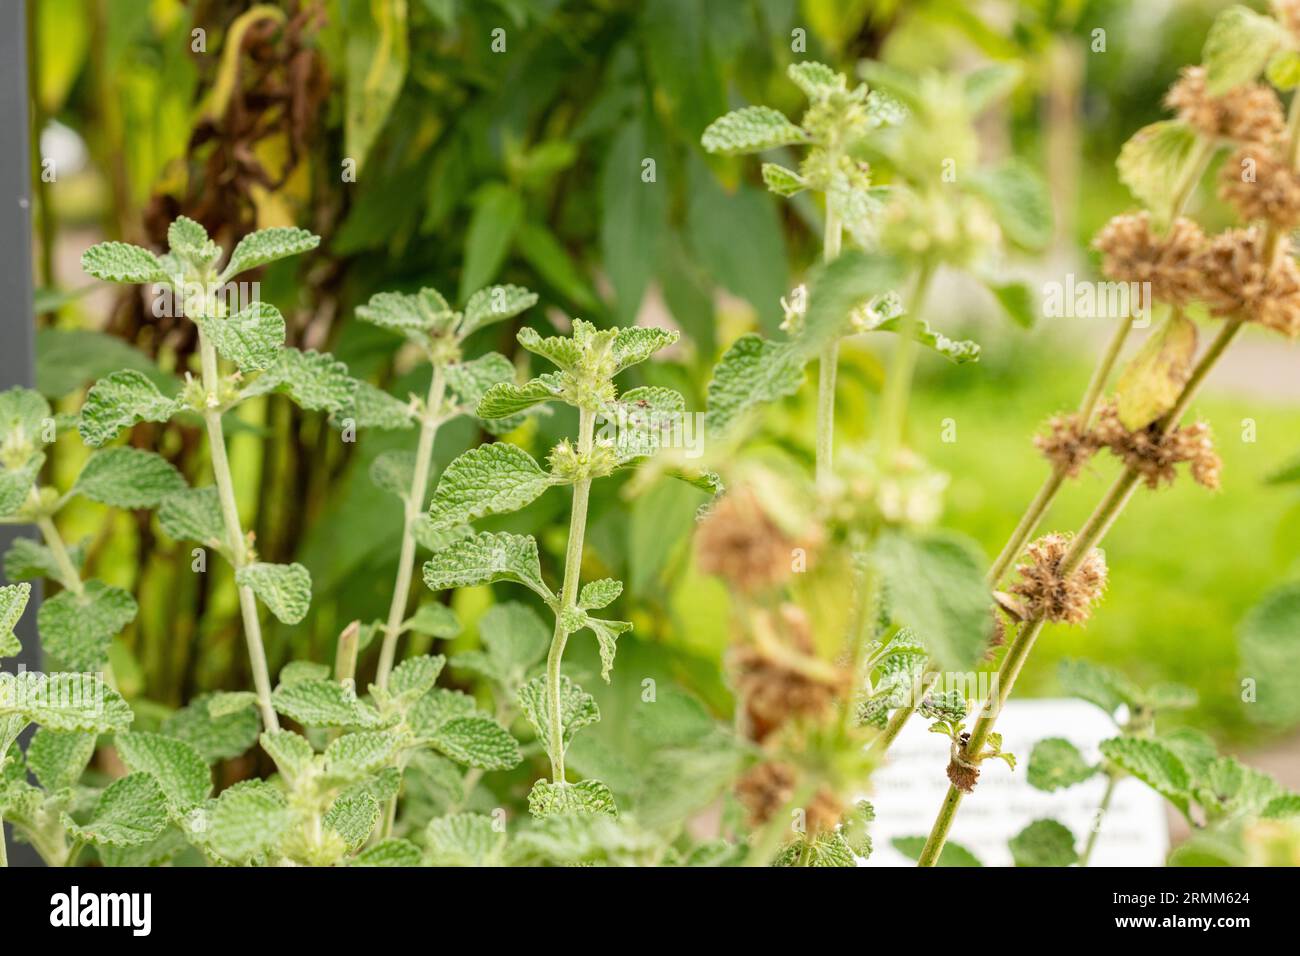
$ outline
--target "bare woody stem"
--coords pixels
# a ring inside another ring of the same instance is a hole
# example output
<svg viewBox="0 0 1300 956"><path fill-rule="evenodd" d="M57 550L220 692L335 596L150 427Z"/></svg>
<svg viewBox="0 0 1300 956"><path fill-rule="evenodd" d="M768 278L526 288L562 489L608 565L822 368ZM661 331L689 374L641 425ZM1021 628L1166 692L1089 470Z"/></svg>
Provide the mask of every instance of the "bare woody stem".
<svg viewBox="0 0 1300 956"><path fill-rule="evenodd" d="M217 357L214 347L200 330L200 351L203 387L207 397L207 404L202 413L208 435L213 471L226 532L228 554L236 573L248 563L248 547L240 521L225 443L218 397L220 381ZM278 717L272 705L269 672L255 595L249 586L237 586L238 595L255 690L265 730L279 731Z"/></svg>
<svg viewBox="0 0 1300 956"><path fill-rule="evenodd" d="M554 783L565 783L562 701L561 696L561 663L568 636L564 627L563 612L575 604L579 587L591 478L585 478L574 483L572 506L563 582L556 609L556 622L547 659L546 680L546 693L549 745L548 750ZM580 412L578 454L583 461L589 460L593 448L595 419L594 411L584 408Z"/></svg>
<svg viewBox="0 0 1300 956"><path fill-rule="evenodd" d="M839 345L837 340L833 340L820 353L819 362L815 474L818 486L825 487L833 472L833 457L835 410L835 395ZM825 216L825 226L823 246L823 260L828 263L839 256L842 243L842 228L838 215L830 209L829 201Z"/></svg>
<svg viewBox="0 0 1300 956"><path fill-rule="evenodd" d="M414 566L416 544L413 527L424 506L424 496L430 473L433 449L439 425L438 417L445 395L446 384L442 365L435 363L420 430L411 485L404 499L404 525L397 571L377 669L376 681L379 687L386 689L394 663L397 644L405 618Z"/></svg>

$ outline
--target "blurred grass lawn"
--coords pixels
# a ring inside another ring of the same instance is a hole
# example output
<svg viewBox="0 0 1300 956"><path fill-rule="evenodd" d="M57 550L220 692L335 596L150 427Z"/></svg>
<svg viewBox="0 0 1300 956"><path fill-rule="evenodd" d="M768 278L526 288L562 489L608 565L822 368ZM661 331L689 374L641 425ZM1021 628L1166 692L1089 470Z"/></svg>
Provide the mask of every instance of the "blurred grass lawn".
<svg viewBox="0 0 1300 956"><path fill-rule="evenodd" d="M1190 482L1181 467L1176 485L1153 493L1141 488L1104 543L1111 574L1107 594L1087 629L1053 626L1044 632L1019 684L1030 696L1059 693L1054 671L1061 657L1079 656L1111 664L1139 681L1175 681L1197 688L1202 702L1186 721L1220 737L1244 743L1259 736L1241 704L1236 629L1243 615L1266 591L1292 573L1300 539L1295 530L1295 490L1264 485L1263 478L1300 447L1300 409L1295 404L1227 394L1215 388L1213 376L1192 411L1211 422L1224 463L1222 490L1214 494ZM952 477L944 523L977 538L990 558L998 552L1047 473L1029 438L1051 413L1075 407L1091 369L1087 350L1057 348L1029 360L1029 375L943 374L937 363L918 385L912 405L913 445ZM1078 529L1119 470L1115 461L1107 455L1062 493L1039 531ZM942 442L943 422L951 417L956 425L956 441ZM1255 421L1256 442L1243 441L1243 419Z"/></svg>

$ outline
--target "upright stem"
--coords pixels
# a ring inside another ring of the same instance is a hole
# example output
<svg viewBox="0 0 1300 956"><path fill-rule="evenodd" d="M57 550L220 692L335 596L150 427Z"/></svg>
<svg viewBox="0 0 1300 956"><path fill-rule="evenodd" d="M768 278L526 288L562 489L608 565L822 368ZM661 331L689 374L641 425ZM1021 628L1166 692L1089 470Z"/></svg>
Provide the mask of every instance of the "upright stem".
<svg viewBox="0 0 1300 956"><path fill-rule="evenodd" d="M8 867L6 840L4 830L3 815L0 813L0 868L4 868Z"/></svg>
<svg viewBox="0 0 1300 956"><path fill-rule="evenodd" d="M379 687L386 689L394 662L396 647L405 617L413 571L416 543L413 531L413 525L424 506L424 496L430 472L433 449L439 425L438 415L445 395L445 379L442 365L435 363L417 445L415 466L411 484L404 501L404 525L398 567L381 649L376 678Z"/></svg>
<svg viewBox="0 0 1300 956"><path fill-rule="evenodd" d="M561 662L567 639L562 613L575 604L580 578L591 478L575 481L563 582L556 614L556 622L547 659L547 701L550 744L549 749L553 783L565 783L563 728L561 692ZM583 407L580 411L578 453L581 460L589 460L593 446L595 413Z"/></svg>
<svg viewBox="0 0 1300 956"><path fill-rule="evenodd" d="M1098 838L1102 822L1108 811L1117 783L1117 776L1108 775L1108 780L1094 822L1079 860L1079 867L1087 867Z"/></svg>
<svg viewBox="0 0 1300 956"><path fill-rule="evenodd" d="M919 347L914 331L933 273L933 264L927 261L921 265L907 310L902 320L882 396L880 415L880 446L882 463L885 468L891 468L895 456L902 446L906 423L908 401Z"/></svg>
<svg viewBox="0 0 1300 956"><path fill-rule="evenodd" d="M1028 507L986 576L986 583L991 587L996 586L1033 534L1042 518L1064 482L1064 473L1054 468Z"/></svg>
<svg viewBox="0 0 1300 956"><path fill-rule="evenodd" d="M816 481L819 486L825 487L833 472L833 456L836 383L839 345L838 340L833 340L820 352L819 360L816 453ZM827 203L823 247L823 260L829 263L840 255L842 242L842 227L838 216Z"/></svg>
<svg viewBox="0 0 1300 956"><path fill-rule="evenodd" d="M216 351L200 330L200 351L203 387L207 397L207 404L202 412L208 436L212 465L225 527L230 560L236 572L248 564L248 547L240 522L230 467L227 456L218 398L220 382ZM265 730L279 731L279 722L271 701L271 685L255 595L249 586L237 586L254 685Z"/></svg>
<svg viewBox="0 0 1300 956"><path fill-rule="evenodd" d="M71 559L61 535L50 516L46 515L37 519L37 525L54 559L60 575L59 583L79 596L84 592L84 585L76 568Z"/></svg>
<svg viewBox="0 0 1300 956"><path fill-rule="evenodd" d="M883 753L889 749L930 689L939 677L938 671L928 671L923 674L912 698L896 709L889 719L884 730L868 746Z"/></svg>

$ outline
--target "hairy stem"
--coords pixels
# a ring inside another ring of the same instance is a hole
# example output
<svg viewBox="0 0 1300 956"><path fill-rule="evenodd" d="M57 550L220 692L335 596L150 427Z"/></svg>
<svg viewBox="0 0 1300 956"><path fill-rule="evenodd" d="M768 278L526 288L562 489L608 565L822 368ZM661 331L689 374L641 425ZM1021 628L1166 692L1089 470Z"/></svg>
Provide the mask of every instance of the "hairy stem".
<svg viewBox="0 0 1300 956"><path fill-rule="evenodd" d="M575 604L580 577L591 479L587 478L574 483L571 515L563 581L556 612L556 622L547 659L547 714L549 729L549 754L553 783L565 783L563 728L561 692L561 662L568 636L564 627L563 612ZM595 413L583 407L580 411L578 453L581 459L589 460L593 445Z"/></svg>
<svg viewBox="0 0 1300 956"><path fill-rule="evenodd" d="M445 379L442 366L435 363L416 450L415 467L411 484L404 501L404 525L398 566L378 664L376 681L379 687L386 689L394 662L396 647L405 617L413 571L416 544L413 527L424 505L423 500L432 462L432 453L439 425L438 415L445 395Z"/></svg>
<svg viewBox="0 0 1300 956"><path fill-rule="evenodd" d="M987 574L986 583L993 588L1001 579L1032 536L1042 518L1064 482L1064 474L1057 469L1053 469L1050 475L1033 499Z"/></svg>
<svg viewBox="0 0 1300 956"><path fill-rule="evenodd" d="M236 572L248 564L248 547L240 522L230 467L227 456L218 397L220 382L217 358L214 347L200 330L200 351L203 386L208 399L203 415L209 441L212 465L225 527L230 560ZM249 586L237 586L238 595L254 684L265 730L279 731L278 718L271 702L271 685L255 595Z"/></svg>
<svg viewBox="0 0 1300 956"><path fill-rule="evenodd" d="M816 480L819 486L825 486L833 472L833 455L835 412L835 394L839 345L837 340L833 340L820 352L819 365L816 445ZM823 246L823 260L829 263L840 255L842 242L842 227L838 215L830 209L828 204L825 217L825 226Z"/></svg>
<svg viewBox="0 0 1300 956"><path fill-rule="evenodd" d="M7 850L7 844L4 829L3 815L0 813L0 868L4 868L8 867Z"/></svg>
<svg viewBox="0 0 1300 956"><path fill-rule="evenodd" d="M1097 842L1102 822L1108 811L1117 783L1117 776L1108 775L1108 780L1089 834L1078 864L1081 868L1087 866Z"/></svg>
<svg viewBox="0 0 1300 956"><path fill-rule="evenodd" d="M891 470L896 454L902 447L906 424L908 403L919 347L915 334L916 326L934 270L933 264L927 261L920 266L910 301L901 321L881 400L880 419L880 447L882 465Z"/></svg>
<svg viewBox="0 0 1300 956"><path fill-rule="evenodd" d="M877 749L882 753L889 749L940 675L937 671L927 671L923 675L911 699L896 709L889 719L883 731L868 745L873 749Z"/></svg>

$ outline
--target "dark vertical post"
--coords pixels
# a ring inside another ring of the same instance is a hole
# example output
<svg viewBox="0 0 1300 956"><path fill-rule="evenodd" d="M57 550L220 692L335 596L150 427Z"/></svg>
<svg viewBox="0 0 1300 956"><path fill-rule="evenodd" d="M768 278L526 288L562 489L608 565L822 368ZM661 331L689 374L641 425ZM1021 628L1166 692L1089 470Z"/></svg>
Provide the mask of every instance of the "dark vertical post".
<svg viewBox="0 0 1300 956"><path fill-rule="evenodd" d="M30 130L25 15L27 0L13 0L0 4L0 304L0 390L19 385L30 386L34 383L34 330L32 272ZM9 663L34 671L41 666L35 624L35 611L40 599L39 583L34 583L32 601L17 630L24 652L18 661ZM28 845L16 846L6 825L8 856L10 866L39 865L41 860ZM24 529L0 525L0 549L6 549Z"/></svg>

